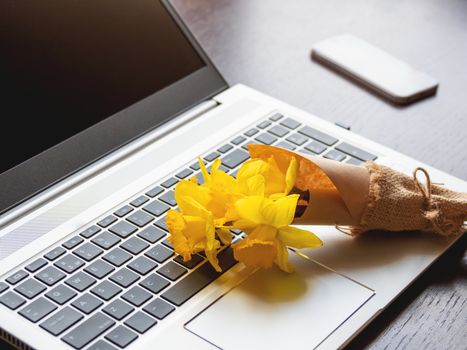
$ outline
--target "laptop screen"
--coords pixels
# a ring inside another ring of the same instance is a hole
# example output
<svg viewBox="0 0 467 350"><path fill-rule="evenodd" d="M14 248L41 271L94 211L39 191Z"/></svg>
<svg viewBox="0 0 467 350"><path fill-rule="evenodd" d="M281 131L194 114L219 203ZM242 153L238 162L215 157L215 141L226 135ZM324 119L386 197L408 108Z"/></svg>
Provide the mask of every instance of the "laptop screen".
<svg viewBox="0 0 467 350"><path fill-rule="evenodd" d="M209 64L161 1L151 0L91 0L69 1L58 0L26 1L5 0L0 3L0 87L2 123L0 170L0 186L3 177L25 162L54 147L61 152L61 157L56 156L57 167L69 162L76 163L56 175L40 183L44 187L96 159L151 128L159 125L202 96L185 100L174 108L163 106L169 97L172 104L180 97L166 93L178 82L178 94L183 93L180 84L192 77L200 75ZM73 137L77 140L81 133L105 121L107 126L101 125L101 131L78 141L82 152L75 154L73 150L65 154L61 143ZM165 99L152 102L153 110L131 107L146 98L149 102L160 90L165 92ZM126 117L121 116L113 123L106 119L124 110L130 111ZM82 157L87 148L92 148L88 157ZM106 147L101 146L108 139L112 139ZM21 184L15 183L16 190L22 188ZM101 137L95 146L91 147L96 142L99 132ZM29 182L27 178L22 178L23 184Z"/></svg>

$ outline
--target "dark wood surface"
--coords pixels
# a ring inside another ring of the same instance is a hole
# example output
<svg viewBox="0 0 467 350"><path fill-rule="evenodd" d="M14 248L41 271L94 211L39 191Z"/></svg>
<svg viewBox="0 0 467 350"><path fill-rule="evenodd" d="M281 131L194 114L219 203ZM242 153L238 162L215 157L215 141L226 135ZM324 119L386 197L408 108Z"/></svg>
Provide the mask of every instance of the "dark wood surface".
<svg viewBox="0 0 467 350"><path fill-rule="evenodd" d="M230 84L243 83L317 115L332 122L340 121L351 125L353 131L461 178L467 181L467 0L448 0L376 1L364 0L340 1L318 0L171 0L175 7L220 71ZM467 349L467 274L466 241L465 237L423 275L349 345L348 349ZM437 78L440 83L437 95L406 107L396 107L378 98L309 59L312 43L342 33L352 33L364 39Z"/></svg>

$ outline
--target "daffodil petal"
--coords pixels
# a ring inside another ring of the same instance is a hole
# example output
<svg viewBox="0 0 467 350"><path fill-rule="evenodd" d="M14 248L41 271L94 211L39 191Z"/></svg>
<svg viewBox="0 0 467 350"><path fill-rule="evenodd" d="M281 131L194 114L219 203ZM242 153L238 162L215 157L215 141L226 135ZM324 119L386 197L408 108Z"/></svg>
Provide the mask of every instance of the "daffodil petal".
<svg viewBox="0 0 467 350"><path fill-rule="evenodd" d="M299 195L287 195L289 196L281 197L268 203L262 208L261 215L264 221L263 222L268 224L277 228L288 226L293 221L298 200Z"/></svg>
<svg viewBox="0 0 467 350"><path fill-rule="evenodd" d="M276 240L277 248L278 252L277 256L275 260L276 265L282 270L289 273L293 272L294 270L293 266L288 262L288 250L285 244L284 244L278 240Z"/></svg>
<svg viewBox="0 0 467 350"><path fill-rule="evenodd" d="M239 199L235 202L234 207L240 218L250 221L254 223L259 224L263 223L263 218L261 214L261 210L263 206L266 199L261 196L250 196Z"/></svg>
<svg viewBox="0 0 467 350"><path fill-rule="evenodd" d="M235 259L243 263L247 266L258 268L270 268L277 256L277 247L273 241L264 241L255 239L251 239L248 237L237 243L232 245L233 250Z"/></svg>
<svg viewBox="0 0 467 350"><path fill-rule="evenodd" d="M291 191L295 184L298 171L298 163L295 157L292 157L288 167L287 170L285 177L285 193L286 195Z"/></svg>
<svg viewBox="0 0 467 350"><path fill-rule="evenodd" d="M227 245L231 243L232 239L232 235L228 229L220 228L218 229L217 230L217 234L223 244Z"/></svg>
<svg viewBox="0 0 467 350"><path fill-rule="evenodd" d="M211 180L210 176L202 159L200 158L198 158L198 162L201 170L202 176L203 174L203 179L205 184L209 184Z"/></svg>
<svg viewBox="0 0 467 350"><path fill-rule="evenodd" d="M277 237L284 245L292 247L299 249L306 248L316 248L322 246L323 242L314 234L311 232L304 230L291 226L279 228Z"/></svg>

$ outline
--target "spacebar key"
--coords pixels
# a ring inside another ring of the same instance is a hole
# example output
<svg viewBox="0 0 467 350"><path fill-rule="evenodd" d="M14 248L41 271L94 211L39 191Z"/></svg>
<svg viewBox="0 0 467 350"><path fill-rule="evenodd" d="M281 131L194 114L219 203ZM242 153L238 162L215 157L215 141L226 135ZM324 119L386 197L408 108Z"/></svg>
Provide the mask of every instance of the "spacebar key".
<svg viewBox="0 0 467 350"><path fill-rule="evenodd" d="M235 265L236 261L233 256L232 248L228 247L223 251L218 254L219 264L223 272L218 272L207 262L162 294L161 296L165 299L178 306L182 305L182 304L220 276L224 272Z"/></svg>
<svg viewBox="0 0 467 350"><path fill-rule="evenodd" d="M84 322L64 336L61 339L76 349L80 349L104 332L116 323L113 320L103 314L99 312Z"/></svg>

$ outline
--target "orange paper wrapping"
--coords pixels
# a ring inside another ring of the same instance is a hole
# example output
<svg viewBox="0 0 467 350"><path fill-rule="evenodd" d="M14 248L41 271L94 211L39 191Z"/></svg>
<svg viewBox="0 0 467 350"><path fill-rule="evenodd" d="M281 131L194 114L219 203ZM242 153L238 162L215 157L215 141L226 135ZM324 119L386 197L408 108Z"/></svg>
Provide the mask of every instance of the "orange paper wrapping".
<svg viewBox="0 0 467 350"><path fill-rule="evenodd" d="M303 191L309 190L310 196L309 204L304 213L294 220L294 224L333 225L359 225L368 201L369 181L369 174L367 168L333 161L323 158L295 152L271 146L259 145L249 145L248 147L251 157L266 159L273 155L279 163L289 161L293 156L297 159L299 166L295 187Z"/></svg>

